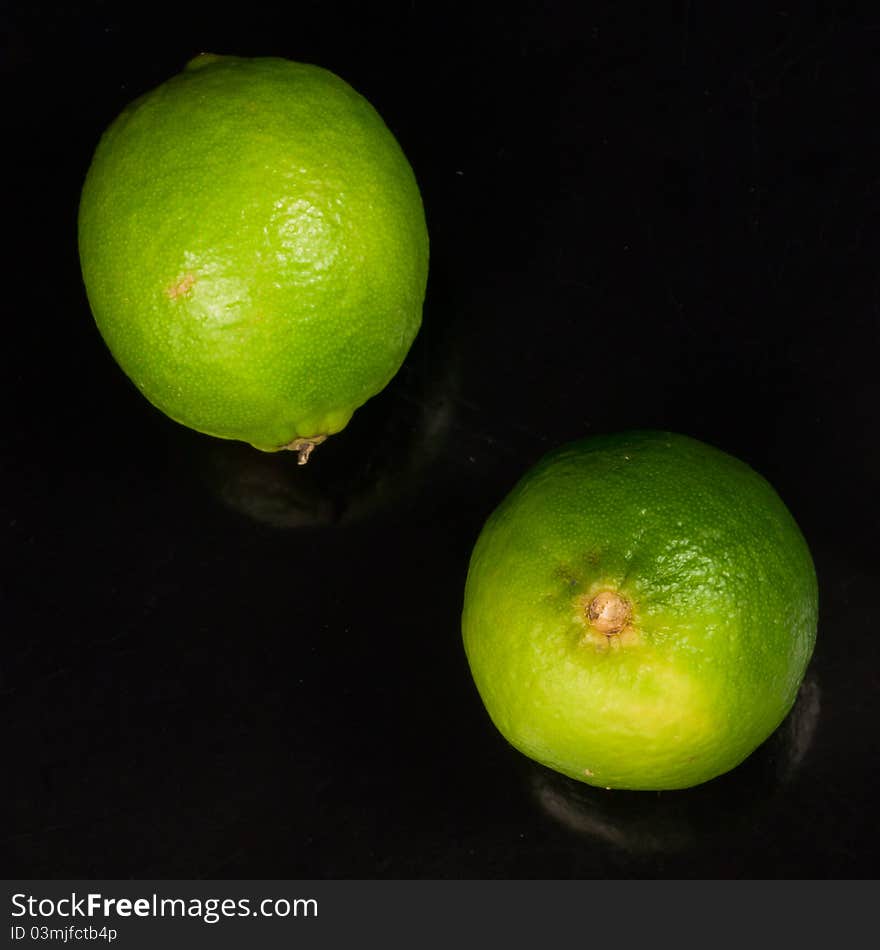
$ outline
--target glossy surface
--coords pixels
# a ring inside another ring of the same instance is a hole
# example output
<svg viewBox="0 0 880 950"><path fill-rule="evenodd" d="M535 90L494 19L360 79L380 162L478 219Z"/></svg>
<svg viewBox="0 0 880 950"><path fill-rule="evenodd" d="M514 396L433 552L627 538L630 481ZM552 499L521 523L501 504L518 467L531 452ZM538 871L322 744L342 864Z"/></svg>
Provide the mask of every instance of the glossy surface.
<svg viewBox="0 0 880 950"><path fill-rule="evenodd" d="M231 15L146 17L133 6L32 4L4 14L8 220L17 223L4 286L2 513L8 563L3 573L4 863L12 877L680 877L876 876L880 638L877 470L880 125L874 122L880 33L840 12L734 4L727 14L643 4L635 16L610 1L570 15L559 4L522 15L408 2L351 10L327 0L284 12L255 2ZM123 106L205 49L319 61L358 88L381 113L419 174L432 237L432 268L422 330L398 377L305 465L187 432L152 409L113 363L92 324L76 257L76 203L96 138ZM813 551L822 593L818 645L793 714L767 744L730 775L682 793L608 793L557 779L504 744L486 717L466 666L459 626L467 561L483 522L525 470L554 446L595 433L635 427L668 428L720 445L761 472L785 499Z"/></svg>

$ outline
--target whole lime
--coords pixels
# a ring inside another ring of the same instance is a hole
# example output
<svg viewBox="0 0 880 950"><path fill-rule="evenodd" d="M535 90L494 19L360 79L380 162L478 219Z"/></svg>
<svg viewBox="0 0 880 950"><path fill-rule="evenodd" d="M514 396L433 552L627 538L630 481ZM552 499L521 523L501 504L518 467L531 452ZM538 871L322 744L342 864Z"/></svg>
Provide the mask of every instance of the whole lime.
<svg viewBox="0 0 880 950"><path fill-rule="evenodd" d="M814 646L817 626L817 581L809 549L793 518L770 484L740 460L688 437L665 432L639 431L585 439L551 453L526 475L488 519L474 548L466 585L463 618L464 647L480 695L498 730L520 751L551 768L581 781L609 788L661 790L694 786L734 768L777 728L793 704Z"/></svg>
<svg viewBox="0 0 880 950"><path fill-rule="evenodd" d="M345 427L356 409L387 385L400 367L420 325L428 265L428 238L420 194L413 172L396 140L372 106L344 81L325 69L282 59L202 55L181 73L131 103L102 136L88 172L81 197L78 228L81 265L88 297L98 327L119 365L152 403L178 422L215 436L246 441L263 450L298 449L304 462L314 445Z"/></svg>

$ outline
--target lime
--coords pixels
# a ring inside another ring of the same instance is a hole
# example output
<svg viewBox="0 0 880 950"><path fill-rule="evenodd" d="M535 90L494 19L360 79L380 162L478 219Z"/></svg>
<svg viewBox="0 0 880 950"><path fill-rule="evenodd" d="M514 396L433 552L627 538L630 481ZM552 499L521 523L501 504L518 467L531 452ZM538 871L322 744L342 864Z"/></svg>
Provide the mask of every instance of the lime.
<svg viewBox="0 0 880 950"><path fill-rule="evenodd" d="M694 786L732 769L773 733L792 707L814 646L817 626L817 581L809 549L794 519L769 483L743 462L693 439L665 432L639 431L585 439L552 452L527 473L488 519L473 551L466 585L463 618L464 646L477 689L495 726L513 746L544 765L586 783L611 788L662 790Z"/></svg>
<svg viewBox="0 0 880 950"><path fill-rule="evenodd" d="M399 368L419 328L427 278L428 239L420 193L411 168L398 143L372 106L343 80L323 68L279 59L204 55L193 60L183 72L131 103L102 136L84 183L78 220L80 259L89 302L100 331L117 362L151 402L175 420L206 434L248 442L262 450L297 449L303 462L315 445L344 428L357 408L387 385Z"/></svg>

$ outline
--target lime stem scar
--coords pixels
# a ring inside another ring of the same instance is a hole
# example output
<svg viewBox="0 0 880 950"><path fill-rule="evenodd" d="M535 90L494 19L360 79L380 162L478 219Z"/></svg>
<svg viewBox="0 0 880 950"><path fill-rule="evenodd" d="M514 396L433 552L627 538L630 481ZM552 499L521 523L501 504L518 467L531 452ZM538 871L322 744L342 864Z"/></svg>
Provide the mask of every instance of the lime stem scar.
<svg viewBox="0 0 880 950"><path fill-rule="evenodd" d="M625 628L630 620L632 611L629 601L617 592L605 590L595 595L587 607L587 617L591 625L598 633L608 636L616 634Z"/></svg>

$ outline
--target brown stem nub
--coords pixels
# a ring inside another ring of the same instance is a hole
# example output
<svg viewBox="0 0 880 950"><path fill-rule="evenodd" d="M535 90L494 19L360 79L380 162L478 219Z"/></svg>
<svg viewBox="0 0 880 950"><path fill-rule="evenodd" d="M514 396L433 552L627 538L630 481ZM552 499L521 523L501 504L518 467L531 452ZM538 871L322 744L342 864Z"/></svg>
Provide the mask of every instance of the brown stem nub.
<svg viewBox="0 0 880 950"><path fill-rule="evenodd" d="M631 605L623 596L616 592L606 590L595 595L589 604L587 610L587 616L590 623L597 632L609 636L619 633L626 627L631 618Z"/></svg>
<svg viewBox="0 0 880 950"><path fill-rule="evenodd" d="M309 438L297 438L282 448L289 450L298 452L298 465L306 465L312 453L317 446L326 440L327 435L321 435Z"/></svg>

